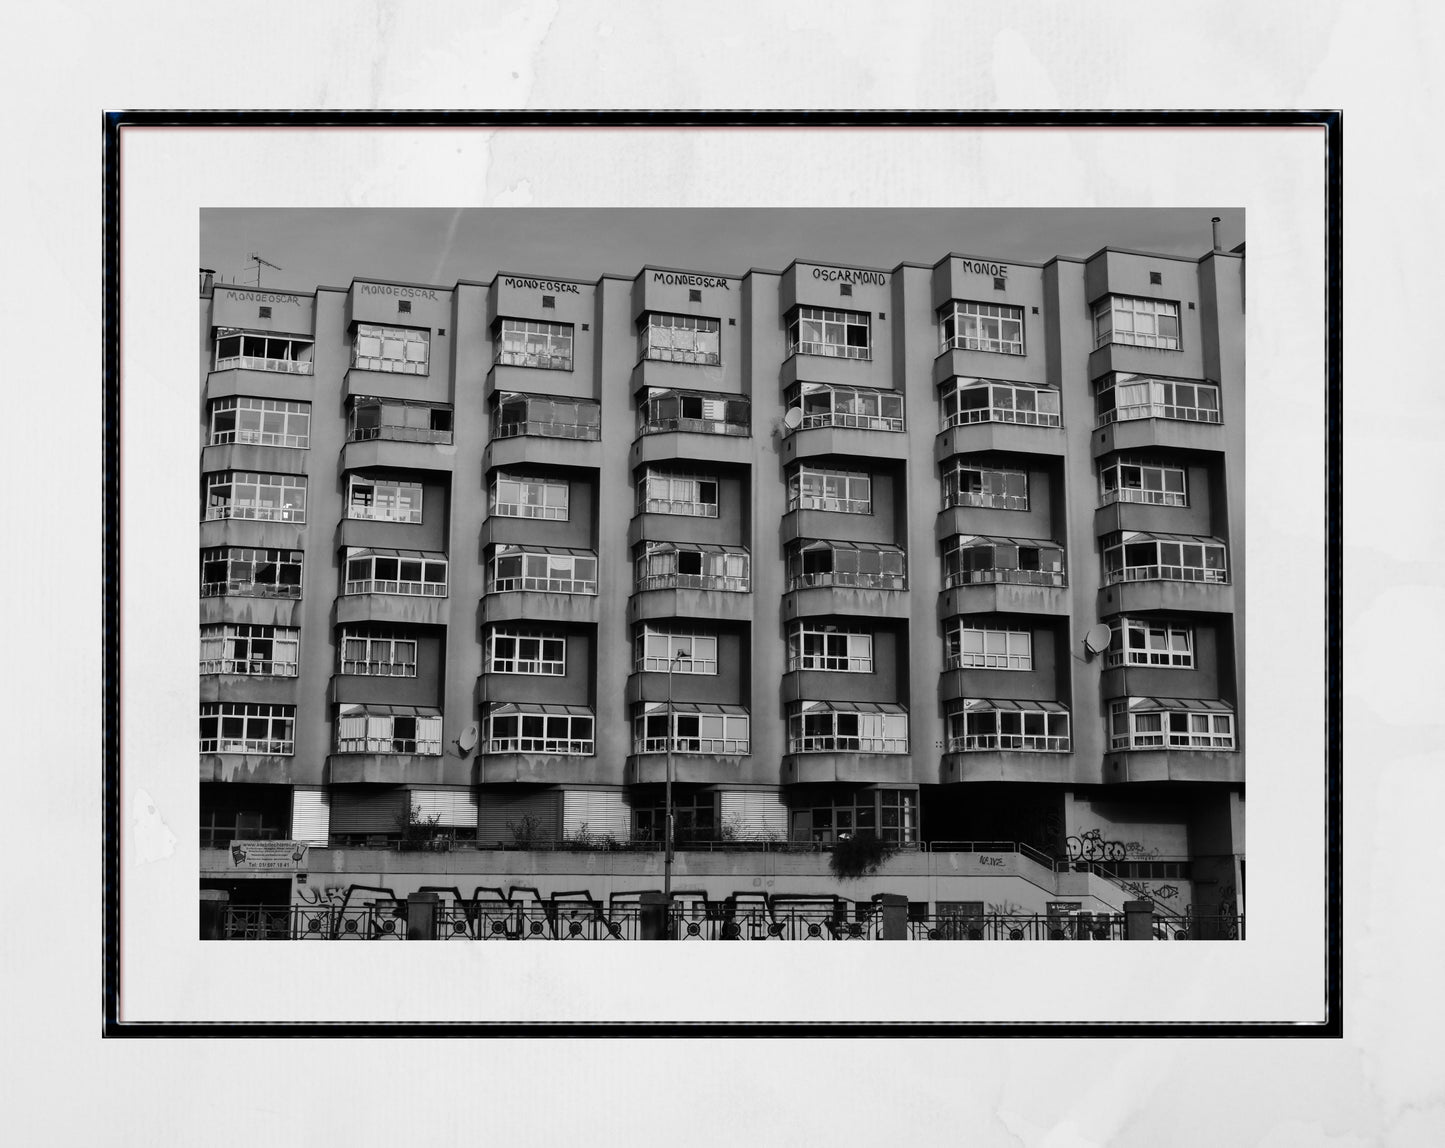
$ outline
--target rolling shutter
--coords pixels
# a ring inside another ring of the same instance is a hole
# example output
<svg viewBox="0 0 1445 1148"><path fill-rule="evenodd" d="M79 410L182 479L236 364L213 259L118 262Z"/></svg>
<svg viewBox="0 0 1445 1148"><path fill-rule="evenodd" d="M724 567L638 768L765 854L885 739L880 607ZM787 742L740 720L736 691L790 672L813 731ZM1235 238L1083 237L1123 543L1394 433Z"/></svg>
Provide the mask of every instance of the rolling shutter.
<svg viewBox="0 0 1445 1148"><path fill-rule="evenodd" d="M768 840L785 841L788 836L787 809L779 791L723 791L721 795L721 825L725 831L736 826L736 840Z"/></svg>
<svg viewBox="0 0 1445 1148"><path fill-rule="evenodd" d="M438 817L437 826L451 828L475 828L478 824L478 803L475 790L468 788L447 789L415 789L411 791L412 806L423 821Z"/></svg>
<svg viewBox="0 0 1445 1148"><path fill-rule="evenodd" d="M630 839L630 808L621 789L605 790L567 789L564 793L564 837L569 839L584 836L592 838L609 838L620 843Z"/></svg>
<svg viewBox="0 0 1445 1148"><path fill-rule="evenodd" d="M324 788L295 786L292 791L291 840L314 846L326 846L328 842L330 819L330 795Z"/></svg>
<svg viewBox="0 0 1445 1148"><path fill-rule="evenodd" d="M334 834L400 834L400 820L406 808L406 791L396 787L367 786L354 789L333 789L331 795L330 832Z"/></svg>
<svg viewBox="0 0 1445 1148"><path fill-rule="evenodd" d="M533 840L538 843L553 844L559 839L561 794L554 789L524 790L518 793L482 792L479 796L477 846L484 849L521 844L517 835L527 817L535 820Z"/></svg>

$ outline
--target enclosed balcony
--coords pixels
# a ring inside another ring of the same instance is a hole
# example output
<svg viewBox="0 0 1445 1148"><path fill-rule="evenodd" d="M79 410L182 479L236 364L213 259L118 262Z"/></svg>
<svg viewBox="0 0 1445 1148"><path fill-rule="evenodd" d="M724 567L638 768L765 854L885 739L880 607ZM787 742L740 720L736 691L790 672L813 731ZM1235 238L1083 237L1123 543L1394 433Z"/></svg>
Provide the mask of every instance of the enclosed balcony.
<svg viewBox="0 0 1445 1148"><path fill-rule="evenodd" d="M944 542L943 569L945 593L940 596L940 615L976 613L1066 613L1068 608L1063 547L1056 542L1038 539L966 535L956 535Z"/></svg>
<svg viewBox="0 0 1445 1148"><path fill-rule="evenodd" d="M790 545L786 553L787 575L786 618L832 614L898 618L908 616L906 555L899 546L877 543L860 543L838 540L802 540Z"/></svg>
<svg viewBox="0 0 1445 1148"><path fill-rule="evenodd" d="M486 592L482 603L484 620L489 622L530 618L538 621L592 623L597 622L597 556L593 550L503 544L491 547L488 555Z"/></svg>
<svg viewBox="0 0 1445 1148"><path fill-rule="evenodd" d="M666 781L668 750L673 754L672 773L674 780L685 783L709 783L738 779L744 758L751 753L749 712L743 706L675 701L637 703L633 708L633 745L627 768L628 784L646 784Z"/></svg>
<svg viewBox="0 0 1445 1148"><path fill-rule="evenodd" d="M1039 384L956 375L942 382L939 391L942 428L934 450L939 462L951 456L991 451L1064 455L1060 392L1055 388Z"/></svg>
<svg viewBox="0 0 1445 1148"><path fill-rule="evenodd" d="M903 706L891 703L803 700L788 705L788 755L782 776L786 783L907 781L913 779L909 753L908 713Z"/></svg>
<svg viewBox="0 0 1445 1148"><path fill-rule="evenodd" d="M341 623L362 620L444 625L447 619L448 563L445 555L390 549L350 547L345 550L342 595L337 599L336 620Z"/></svg>
<svg viewBox="0 0 1445 1148"><path fill-rule="evenodd" d="M1062 781L1067 775L1062 756L1071 753L1072 747L1069 710L1054 701L966 698L950 703L947 714L947 750L943 765L944 781Z"/></svg>
<svg viewBox="0 0 1445 1148"><path fill-rule="evenodd" d="M1109 750L1105 757L1104 780L1108 782L1166 780L1243 781L1243 760L1237 749L1234 707L1216 700L1134 696L1110 702Z"/></svg>
<svg viewBox="0 0 1445 1148"><path fill-rule="evenodd" d="M250 332L233 328L217 328L213 371L247 370L296 375L312 375L314 368L314 341L308 338L262 332Z"/></svg>
<svg viewBox="0 0 1445 1148"><path fill-rule="evenodd" d="M1229 575L1226 545L1221 540L1203 536L1158 534L1124 530L1103 536L1103 588L1100 593L1101 614L1165 611L1231 611L1234 599Z"/></svg>
<svg viewBox="0 0 1445 1148"><path fill-rule="evenodd" d="M751 558L746 548L701 543L644 541L634 548L635 583L633 596L628 606L631 621L668 617L701 617L743 621L751 620Z"/></svg>
<svg viewBox="0 0 1445 1148"><path fill-rule="evenodd" d="M442 754L442 717L440 711L432 707L368 703L338 705L335 752L329 760L330 782L336 784L357 782L390 783L439 780Z"/></svg>
<svg viewBox="0 0 1445 1148"><path fill-rule="evenodd" d="M1094 451L1096 455L1118 450L1161 448L1220 451L1224 449L1220 387L1212 381L1183 379L1110 370L1093 381L1096 425L1100 430L1095 436Z"/></svg>

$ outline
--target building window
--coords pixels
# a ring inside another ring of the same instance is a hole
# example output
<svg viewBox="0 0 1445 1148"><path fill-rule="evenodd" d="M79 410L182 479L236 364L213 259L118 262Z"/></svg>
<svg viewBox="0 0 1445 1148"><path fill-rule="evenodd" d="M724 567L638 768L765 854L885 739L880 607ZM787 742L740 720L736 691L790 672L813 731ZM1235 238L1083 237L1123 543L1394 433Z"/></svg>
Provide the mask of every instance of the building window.
<svg viewBox="0 0 1445 1148"><path fill-rule="evenodd" d="M1064 557L1062 546L1044 540L958 535L945 543L944 570L946 588L953 588L973 584L1006 584L1052 586L1065 586Z"/></svg>
<svg viewBox="0 0 1445 1148"><path fill-rule="evenodd" d="M1096 348L1115 343L1160 349L1181 350L1178 302L1115 295L1111 295L1093 304L1093 316Z"/></svg>
<svg viewBox="0 0 1445 1148"><path fill-rule="evenodd" d="M567 521L569 516L569 483L563 479L518 476L499 472L494 477L491 488L491 514L498 516L530 518L558 521Z"/></svg>
<svg viewBox="0 0 1445 1148"><path fill-rule="evenodd" d="M299 374L313 374L314 340L260 332L250 332L232 328L221 328L216 331L214 370L240 369Z"/></svg>
<svg viewBox="0 0 1445 1148"><path fill-rule="evenodd" d="M633 752L637 754L666 753L671 735L671 752L686 754L745 755L750 752L748 712L741 707L673 702L670 712L666 703L644 703L635 709L633 723L634 740Z"/></svg>
<svg viewBox="0 0 1445 1148"><path fill-rule="evenodd" d="M1111 372L1094 381L1096 421L1100 427L1111 422L1150 418L1159 418L1219 424L1222 420L1218 387L1210 383L1144 376L1120 372Z"/></svg>
<svg viewBox="0 0 1445 1148"><path fill-rule="evenodd" d="M797 622L788 634L788 668L789 672L802 670L831 672L870 673L874 671L873 638L870 633L841 631L834 627Z"/></svg>
<svg viewBox="0 0 1445 1148"><path fill-rule="evenodd" d="M228 623L216 625L202 625L200 632L200 674L238 674L285 677L296 677L298 670L299 628L261 624Z"/></svg>
<svg viewBox="0 0 1445 1148"><path fill-rule="evenodd" d="M1059 703L985 699L970 699L961 703L948 714L948 752L1002 751L1007 752L1069 752L1071 748L1069 712Z"/></svg>
<svg viewBox="0 0 1445 1148"><path fill-rule="evenodd" d="M201 596L243 596L297 598L301 596L302 572L302 551L294 550L235 547L204 548L201 552Z"/></svg>
<svg viewBox="0 0 1445 1148"><path fill-rule="evenodd" d="M498 364L556 370L571 370L573 363L573 328L570 324L503 318L499 322L494 362Z"/></svg>
<svg viewBox="0 0 1445 1148"><path fill-rule="evenodd" d="M432 557L421 553L395 550L348 548L345 565L346 575L343 593L348 595L374 593L410 596L447 597L447 560L443 557Z"/></svg>
<svg viewBox="0 0 1445 1148"><path fill-rule="evenodd" d="M675 474L648 467L638 485L637 513L655 513L714 518L719 516L719 489L716 477Z"/></svg>
<svg viewBox="0 0 1445 1148"><path fill-rule="evenodd" d="M442 751L442 716L434 710L411 706L357 705L342 705L338 712L336 750L337 754L394 754L440 756Z"/></svg>
<svg viewBox="0 0 1445 1148"><path fill-rule="evenodd" d="M905 429L903 395L892 391L803 382L788 388L787 399L789 407L799 409L802 418L797 429L829 427L899 432Z"/></svg>
<svg viewBox="0 0 1445 1148"><path fill-rule="evenodd" d="M901 754L908 752L908 714L901 706L867 703L806 701L789 706L788 718L788 754L840 752Z"/></svg>
<svg viewBox="0 0 1445 1148"><path fill-rule="evenodd" d="M953 349L1017 355L1024 355L1024 313L1022 307L966 301L952 301L940 310L941 342L940 353Z"/></svg>
<svg viewBox="0 0 1445 1148"><path fill-rule="evenodd" d="M718 640L716 635L658 629L645 624L637 634L634 644L634 672L672 672L677 674L716 675L718 671Z"/></svg>
<svg viewBox="0 0 1445 1148"><path fill-rule="evenodd" d="M1235 748L1234 713L1223 702L1192 699L1131 698L1110 703L1110 749L1118 751L1152 749L1229 751Z"/></svg>
<svg viewBox="0 0 1445 1148"><path fill-rule="evenodd" d="M503 393L496 396L492 424L492 437L496 439L524 436L595 440L600 438L600 407L596 402L511 393Z"/></svg>
<svg viewBox="0 0 1445 1148"><path fill-rule="evenodd" d="M489 562L490 578L489 593L503 593L520 591L595 595L597 591L597 556L589 551L558 549L542 549L526 550L517 546L497 546Z"/></svg>
<svg viewBox="0 0 1445 1148"><path fill-rule="evenodd" d="M304 449L309 448L310 403L239 396L216 399L209 404L210 422L209 446L236 443Z"/></svg>
<svg viewBox="0 0 1445 1148"><path fill-rule="evenodd" d="M533 628L498 627L490 632L487 639L485 668L488 673L546 676L566 676L566 637L560 634Z"/></svg>
<svg viewBox="0 0 1445 1148"><path fill-rule="evenodd" d="M1057 390L1020 383L969 377L956 377L942 385L940 396L945 429L956 426L984 422L1000 422L1053 427L1061 426L1060 394Z"/></svg>
<svg viewBox="0 0 1445 1148"><path fill-rule="evenodd" d="M663 589L692 589L746 593L750 590L750 557L746 549L713 545L663 542L644 542L635 549L635 590L640 591Z"/></svg>
<svg viewBox="0 0 1445 1148"><path fill-rule="evenodd" d="M799 543L790 548L787 555L789 591L814 587L847 587L890 590L906 589L904 552L896 546L858 544L842 541L814 540Z"/></svg>
<svg viewBox="0 0 1445 1148"><path fill-rule="evenodd" d="M1135 618L1119 617L1110 622L1111 641L1105 656L1105 667L1114 667L1131 665L1190 669L1194 667L1193 634L1190 627Z"/></svg>
<svg viewBox="0 0 1445 1148"><path fill-rule="evenodd" d="M1100 468L1101 505L1119 502L1129 502L1153 505L1183 507L1188 505L1184 468L1147 463L1138 463L1119 459Z"/></svg>
<svg viewBox="0 0 1445 1148"><path fill-rule="evenodd" d="M745 437L750 436L750 403L746 398L657 388L649 388L641 409L642 433L655 433L676 431L706 434L718 434Z"/></svg>
<svg viewBox="0 0 1445 1148"><path fill-rule="evenodd" d="M369 324L358 324L352 366L359 369L418 375L428 375L429 332L405 328L387 327Z"/></svg>
<svg viewBox="0 0 1445 1148"><path fill-rule="evenodd" d="M344 627L341 634L340 673L348 675L413 678L417 676L418 656L418 644L416 640L397 636L398 632L391 627L375 626L362 629Z"/></svg>
<svg viewBox="0 0 1445 1148"><path fill-rule="evenodd" d="M720 327L718 319L659 313L647 313L639 323L642 340L640 359L681 363L711 365L720 365Z"/></svg>
<svg viewBox="0 0 1445 1148"><path fill-rule="evenodd" d="M799 465L790 473L788 481L788 510L816 510L854 514L872 514L871 477L865 473L818 469L807 465Z"/></svg>
<svg viewBox="0 0 1445 1148"><path fill-rule="evenodd" d="M834 798L825 804L791 807L794 840L826 844L858 835L875 837L897 844L905 844L917 841L918 795L914 790L882 789L863 791L851 797Z"/></svg>
<svg viewBox="0 0 1445 1148"><path fill-rule="evenodd" d="M295 706L289 704L219 702L200 704L200 753L232 753L282 755L294 755Z"/></svg>
<svg viewBox="0 0 1445 1148"><path fill-rule="evenodd" d="M1027 472L998 468L970 462L964 459L954 459L944 464L943 475L944 507L975 507L1025 511L1029 509Z"/></svg>
<svg viewBox="0 0 1445 1148"><path fill-rule="evenodd" d="M1158 580L1221 583L1228 582L1225 544L1210 538L1191 536L1159 535L1125 531L1108 534L1103 538L1104 584Z"/></svg>
<svg viewBox="0 0 1445 1148"><path fill-rule="evenodd" d="M422 512L423 490L421 483L395 480L378 480L351 475L349 479L346 517L350 519L381 521L406 524L420 524L423 520Z"/></svg>
<svg viewBox="0 0 1445 1148"><path fill-rule="evenodd" d="M870 359L870 319L867 313L800 306L794 310L788 325L789 354L805 354L865 360Z"/></svg>
<svg viewBox="0 0 1445 1148"><path fill-rule="evenodd" d="M307 479L301 476L232 471L205 474L206 495L203 510L203 520L243 519L304 524L306 520Z"/></svg>
<svg viewBox="0 0 1445 1148"><path fill-rule="evenodd" d="M947 625L946 636L947 669L989 669L1019 671L1029 671L1033 669L1031 634L1028 630L973 625L959 617Z"/></svg>
<svg viewBox="0 0 1445 1148"><path fill-rule="evenodd" d="M565 756L592 756L595 752L593 713L582 708L566 706L518 705L508 703L494 708L487 715L487 753L532 753Z"/></svg>
<svg viewBox="0 0 1445 1148"><path fill-rule="evenodd" d="M717 821L717 793L709 791L679 794L674 790L673 811L674 840L680 842L714 841L719 839ZM643 842L661 842L666 834L667 810L661 802L654 805L633 807L633 840Z"/></svg>
<svg viewBox="0 0 1445 1148"><path fill-rule="evenodd" d="M450 407L393 399L358 396L351 400L348 418L348 442L377 440L443 444L450 444L453 440L453 413Z"/></svg>

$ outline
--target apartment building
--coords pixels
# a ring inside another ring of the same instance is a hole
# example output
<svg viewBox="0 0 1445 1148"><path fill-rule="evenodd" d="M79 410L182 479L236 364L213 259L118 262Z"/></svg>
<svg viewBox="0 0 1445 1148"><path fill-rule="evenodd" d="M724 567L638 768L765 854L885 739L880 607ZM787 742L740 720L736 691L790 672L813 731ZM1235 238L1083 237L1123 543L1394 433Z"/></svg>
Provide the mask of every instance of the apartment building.
<svg viewBox="0 0 1445 1148"><path fill-rule="evenodd" d="M202 884L242 902L288 904L336 887L588 889L594 896L656 887L670 772L680 881L713 897L760 886L781 893L837 889L827 852L838 839L877 835L901 852L846 896L895 891L917 903L1115 906L1130 892L1178 912L1234 912L1242 905L1244 869L1244 251L1185 258L1111 249L1038 263L959 255L884 270L804 261L744 274L651 267L594 281L506 273L444 287L365 279L304 293L203 283L200 304L200 784Z"/></svg>

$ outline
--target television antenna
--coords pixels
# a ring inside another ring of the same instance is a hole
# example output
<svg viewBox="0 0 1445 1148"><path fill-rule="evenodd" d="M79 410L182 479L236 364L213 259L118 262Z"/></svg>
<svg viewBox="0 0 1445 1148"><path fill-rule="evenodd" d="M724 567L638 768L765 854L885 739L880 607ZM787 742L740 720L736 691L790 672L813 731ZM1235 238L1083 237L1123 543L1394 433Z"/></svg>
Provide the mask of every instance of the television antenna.
<svg viewBox="0 0 1445 1148"><path fill-rule="evenodd" d="M284 270L281 267L261 257L257 254L253 252L247 257L252 261L256 263L256 273L257 277L256 286L260 289L262 273L261 268L264 266L279 271Z"/></svg>

